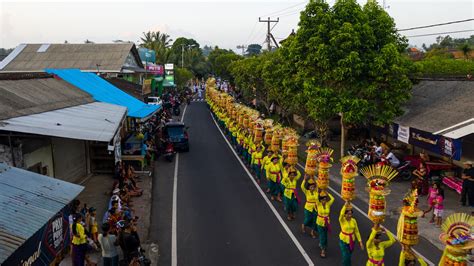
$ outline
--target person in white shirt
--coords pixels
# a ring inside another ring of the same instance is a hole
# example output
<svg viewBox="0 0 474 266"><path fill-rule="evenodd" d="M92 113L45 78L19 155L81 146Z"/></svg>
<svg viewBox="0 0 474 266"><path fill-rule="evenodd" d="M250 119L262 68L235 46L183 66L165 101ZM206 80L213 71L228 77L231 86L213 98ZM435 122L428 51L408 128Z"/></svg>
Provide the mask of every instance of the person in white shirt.
<svg viewBox="0 0 474 266"><path fill-rule="evenodd" d="M400 165L400 161L399 160L391 151L387 150L384 153L384 155L385 159L389 161L390 165L395 168L396 168Z"/></svg>
<svg viewBox="0 0 474 266"><path fill-rule="evenodd" d="M110 229L110 225L107 223L102 224L102 229L103 233L98 235L98 241L100 244L102 250L103 264L105 266L118 266L119 264L119 258L117 250L117 247L119 244L118 240L116 236L112 234L109 234Z"/></svg>

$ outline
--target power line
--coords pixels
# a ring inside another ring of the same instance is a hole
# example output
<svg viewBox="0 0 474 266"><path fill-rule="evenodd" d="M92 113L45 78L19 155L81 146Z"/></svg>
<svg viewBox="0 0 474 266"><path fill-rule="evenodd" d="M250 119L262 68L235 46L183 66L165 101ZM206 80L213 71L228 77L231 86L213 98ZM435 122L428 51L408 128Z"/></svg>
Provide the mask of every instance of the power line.
<svg viewBox="0 0 474 266"><path fill-rule="evenodd" d="M296 7L300 5L307 4L307 2L302 2L297 4L296 4L280 10L273 12L263 16L261 17L274 16L278 16L274 14L277 14L283 11Z"/></svg>
<svg viewBox="0 0 474 266"><path fill-rule="evenodd" d="M417 37L432 36L437 35L441 35L455 33L470 32L474 32L474 29L470 29L472 30L463 30L457 31L443 32L439 33L423 34L419 35L405 36L410 38Z"/></svg>
<svg viewBox="0 0 474 266"><path fill-rule="evenodd" d="M402 29L398 30L399 32L401 31L405 31L419 29L435 27L440 26L453 24L466 22L470 21L474 21L474 18L472 18L468 19L455 21L452 21L444 23L435 24L423 26L414 27L410 28Z"/></svg>
<svg viewBox="0 0 474 266"><path fill-rule="evenodd" d="M255 42L258 37L262 34L265 28L265 25L263 24L261 24L261 26L259 30L254 34L250 40L250 42ZM258 24L258 21L257 22Z"/></svg>
<svg viewBox="0 0 474 266"><path fill-rule="evenodd" d="M256 27L258 23L258 22L258 21L254 23L256 24L254 24L252 29L245 43L248 43L249 40L252 35L253 34Z"/></svg>

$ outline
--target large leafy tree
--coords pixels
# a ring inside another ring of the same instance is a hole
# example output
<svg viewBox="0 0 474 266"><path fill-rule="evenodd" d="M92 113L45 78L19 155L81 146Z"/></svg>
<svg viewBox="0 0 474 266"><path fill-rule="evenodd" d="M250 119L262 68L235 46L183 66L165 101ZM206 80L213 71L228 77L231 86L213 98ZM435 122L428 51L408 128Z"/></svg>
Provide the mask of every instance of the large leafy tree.
<svg viewBox="0 0 474 266"><path fill-rule="evenodd" d="M346 129L348 125L372 123L381 124L389 122L395 117L402 113L400 106L409 98L411 83L407 76L410 69L410 64L401 53L407 48L406 41L397 34L394 21L375 1L369 1L363 9L355 0L338 0L332 8L323 0L315 0L310 2L302 13L300 18L299 29L291 46L289 53L297 59L298 73L297 78L302 81L309 116L316 121L323 123L332 117L339 115L341 120L341 156L344 152L345 148Z"/></svg>
<svg viewBox="0 0 474 266"><path fill-rule="evenodd" d="M231 50L221 49L216 46L210 53L208 57L209 65L210 63L211 72L221 78L232 81L233 77L230 71L230 66L233 62L241 59L242 57L236 54Z"/></svg>

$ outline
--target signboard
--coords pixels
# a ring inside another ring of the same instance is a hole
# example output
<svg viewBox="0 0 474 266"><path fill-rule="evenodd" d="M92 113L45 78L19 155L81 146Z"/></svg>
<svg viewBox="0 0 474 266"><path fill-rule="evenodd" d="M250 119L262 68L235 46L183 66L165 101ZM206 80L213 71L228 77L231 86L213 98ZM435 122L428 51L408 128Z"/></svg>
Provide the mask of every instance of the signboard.
<svg viewBox="0 0 474 266"><path fill-rule="evenodd" d="M174 68L174 64L165 64L165 70L173 70Z"/></svg>
<svg viewBox="0 0 474 266"><path fill-rule="evenodd" d="M155 63L156 61L156 52L153 50L152 50L145 48L138 48L139 56L141 60L145 65L146 62Z"/></svg>
<svg viewBox="0 0 474 266"><path fill-rule="evenodd" d="M402 142L408 144L409 142L410 131L410 127L406 127L406 126L399 125L398 130L397 139Z"/></svg>
<svg viewBox="0 0 474 266"><path fill-rule="evenodd" d="M143 95L150 94L151 92L151 79L145 79L143 82L142 89L142 93Z"/></svg>
<svg viewBox="0 0 474 266"><path fill-rule="evenodd" d="M156 75L163 75L164 73L164 71L163 66L159 65L151 64L147 64L146 67L146 71L151 74Z"/></svg>
<svg viewBox="0 0 474 266"><path fill-rule="evenodd" d="M410 134L409 143L416 146L450 158L456 160L460 160L462 152L462 141L459 139L453 139L439 135L434 135L428 132L412 128L411 127Z"/></svg>
<svg viewBox="0 0 474 266"><path fill-rule="evenodd" d="M32 266L49 265L70 243L69 221L68 217L69 215L68 206L66 206L52 218L48 222L45 226L36 232L33 236L28 239L12 254L1 264L3 265L34 265Z"/></svg>

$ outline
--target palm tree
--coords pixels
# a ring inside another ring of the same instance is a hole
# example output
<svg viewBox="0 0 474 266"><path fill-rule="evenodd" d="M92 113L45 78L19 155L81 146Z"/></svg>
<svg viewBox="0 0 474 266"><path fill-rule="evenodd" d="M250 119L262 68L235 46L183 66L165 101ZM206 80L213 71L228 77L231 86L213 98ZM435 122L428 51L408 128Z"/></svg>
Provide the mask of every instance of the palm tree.
<svg viewBox="0 0 474 266"><path fill-rule="evenodd" d="M139 45L141 46L155 51L156 55L156 62L163 64L167 62L169 55L169 51L171 46L172 40L169 35L165 33L161 33L160 31L153 32L152 30L147 32L143 32L143 36L141 38L142 43Z"/></svg>

